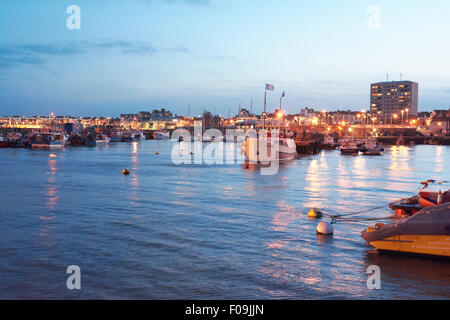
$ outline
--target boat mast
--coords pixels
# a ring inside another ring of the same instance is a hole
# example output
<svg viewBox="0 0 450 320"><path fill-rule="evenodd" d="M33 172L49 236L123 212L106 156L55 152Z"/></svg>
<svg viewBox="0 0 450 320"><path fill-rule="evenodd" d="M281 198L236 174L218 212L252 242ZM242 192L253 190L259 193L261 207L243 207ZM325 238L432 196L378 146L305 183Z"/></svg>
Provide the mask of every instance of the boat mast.
<svg viewBox="0 0 450 320"><path fill-rule="evenodd" d="M264 104L263 120L263 130L265 130L265 123L266 107L266 100L267 92L265 89Z"/></svg>

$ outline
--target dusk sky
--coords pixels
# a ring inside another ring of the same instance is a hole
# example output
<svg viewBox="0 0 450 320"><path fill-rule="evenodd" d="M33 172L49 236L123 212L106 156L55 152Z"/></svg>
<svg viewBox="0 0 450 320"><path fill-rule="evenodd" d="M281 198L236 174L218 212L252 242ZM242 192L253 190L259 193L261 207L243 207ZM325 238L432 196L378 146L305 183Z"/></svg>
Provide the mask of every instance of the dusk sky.
<svg viewBox="0 0 450 320"><path fill-rule="evenodd" d="M346 0L314 1L284 0L280 1L190 0L1 0L0 5L0 115L44 115L53 112L63 115L90 116L101 115L112 116L157 108L165 108L179 114L186 114L189 103L192 115L199 115L204 108L226 116L236 114L240 104L248 109L253 96L253 111L260 114L263 110L264 84L275 84L275 90L268 93L268 111L274 110L281 94L285 90L284 107L289 113L296 113L305 107L330 110L348 108L354 110L369 109L369 83L384 81L388 73L391 80L399 80L402 72L403 79L419 82L419 111L450 107L450 18L450 0L420 1L405 0L385 1ZM66 8L75 4L81 8L81 29L68 30ZM368 21L372 15L366 11L370 5L378 5L381 14L378 27L369 27Z"/></svg>

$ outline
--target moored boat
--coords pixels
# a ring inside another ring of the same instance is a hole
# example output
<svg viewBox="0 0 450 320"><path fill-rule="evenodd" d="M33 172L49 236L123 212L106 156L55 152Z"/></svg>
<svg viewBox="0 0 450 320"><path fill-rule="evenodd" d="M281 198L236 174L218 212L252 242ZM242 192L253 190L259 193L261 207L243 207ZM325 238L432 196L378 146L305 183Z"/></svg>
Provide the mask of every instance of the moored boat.
<svg viewBox="0 0 450 320"><path fill-rule="evenodd" d="M108 144L110 142L110 138L105 134L97 134L96 137L96 144Z"/></svg>
<svg viewBox="0 0 450 320"><path fill-rule="evenodd" d="M343 139L342 142L341 146L339 148L340 153L343 155L358 155L360 150L360 149L357 145L354 139L350 139L346 138L348 139Z"/></svg>
<svg viewBox="0 0 450 320"><path fill-rule="evenodd" d="M364 143L361 148L361 153L362 151L363 155L382 155L382 154L384 150L383 146L382 146L378 143L376 139L367 139Z"/></svg>
<svg viewBox="0 0 450 320"><path fill-rule="evenodd" d="M165 130L158 130L153 133L153 138L156 140L166 140L170 139L170 132L169 132Z"/></svg>
<svg viewBox="0 0 450 320"><path fill-rule="evenodd" d="M85 146L88 147L95 147L96 145L96 138L94 134L88 134L85 139Z"/></svg>
<svg viewBox="0 0 450 320"><path fill-rule="evenodd" d="M398 217L405 217L410 216L415 214L424 208L441 204L446 203L450 203L450 190L444 191L437 189L432 190L428 189L429 185L436 182L435 180L427 180L421 184L425 187L419 191L418 195L411 197L398 200L393 202L388 206L395 212ZM442 183L440 181L440 186Z"/></svg>
<svg viewBox="0 0 450 320"><path fill-rule="evenodd" d="M245 139L243 147L247 160L256 163L268 163L273 161L282 162L289 161L295 159L297 154L297 151L295 143L293 139L289 137L282 136L278 138L274 138L269 136L270 137L248 137Z"/></svg>
<svg viewBox="0 0 450 320"><path fill-rule="evenodd" d="M10 145L8 145L8 141L6 137L1 133L0 134L0 148L6 148Z"/></svg>
<svg viewBox="0 0 450 320"><path fill-rule="evenodd" d="M12 133L8 133L7 136L8 146L12 148L16 148L23 147L25 146L23 136L21 133L15 132L10 132Z"/></svg>
<svg viewBox="0 0 450 320"><path fill-rule="evenodd" d="M337 144L335 142L333 137L329 135L325 135L324 138L323 144L322 145L323 149L328 150L335 150L337 146Z"/></svg>
<svg viewBox="0 0 450 320"><path fill-rule="evenodd" d="M50 135L49 148L52 149L63 149L65 146L67 141L67 137L65 136L63 132L57 132Z"/></svg>
<svg viewBox="0 0 450 320"><path fill-rule="evenodd" d="M405 219L393 222L387 225L379 223L374 226L369 227L361 233L362 238L379 251L399 252L428 255L450 257L450 203L446 203L435 206L424 208L414 215Z"/></svg>
<svg viewBox="0 0 450 320"><path fill-rule="evenodd" d="M111 143L122 142L122 132L114 132L111 134L110 141Z"/></svg>
<svg viewBox="0 0 450 320"><path fill-rule="evenodd" d="M34 133L31 137L30 141L30 145L31 149L50 149L50 136L39 133Z"/></svg>

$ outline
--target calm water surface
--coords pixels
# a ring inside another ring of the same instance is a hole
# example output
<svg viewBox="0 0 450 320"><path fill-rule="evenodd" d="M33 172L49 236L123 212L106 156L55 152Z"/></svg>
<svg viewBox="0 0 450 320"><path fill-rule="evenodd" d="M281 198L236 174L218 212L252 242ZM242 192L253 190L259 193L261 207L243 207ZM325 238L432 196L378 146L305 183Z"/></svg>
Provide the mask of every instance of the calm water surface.
<svg viewBox="0 0 450 320"><path fill-rule="evenodd" d="M329 213L349 213L366 209L370 212L361 216L385 217L392 212L386 209L369 210L417 192L420 181L430 178L450 180L450 146L387 147L383 157L356 157L340 156L337 151L327 151L315 156L303 157L281 168L276 176L261 176L259 170L245 170L242 165L174 165L170 157L173 141L146 141L141 143L119 144L93 148L69 148L56 154L56 158L49 158L50 151L0 149L0 298L33 298L114 299L118 298L157 299L319 299L339 298L378 299L450 299L450 262L440 260L372 254L359 233L368 225L364 222L336 224L333 238L318 237L315 231L318 221L308 219L306 213L313 205ZM77 264L81 269L81 290L69 291L66 287L66 267ZM368 290L366 268L373 264L381 266L382 290ZM130 169L130 176L121 175L124 168Z"/></svg>

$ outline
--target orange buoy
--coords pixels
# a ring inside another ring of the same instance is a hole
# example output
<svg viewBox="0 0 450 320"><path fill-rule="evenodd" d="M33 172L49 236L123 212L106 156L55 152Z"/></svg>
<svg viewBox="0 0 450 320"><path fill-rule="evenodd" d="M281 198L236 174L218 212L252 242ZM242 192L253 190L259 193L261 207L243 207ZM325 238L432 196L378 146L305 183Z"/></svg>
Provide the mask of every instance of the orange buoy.
<svg viewBox="0 0 450 320"><path fill-rule="evenodd" d="M155 152L155 155L159 155L159 152Z"/></svg>
<svg viewBox="0 0 450 320"><path fill-rule="evenodd" d="M123 175L129 175L130 174L129 170L125 169L122 171Z"/></svg>

